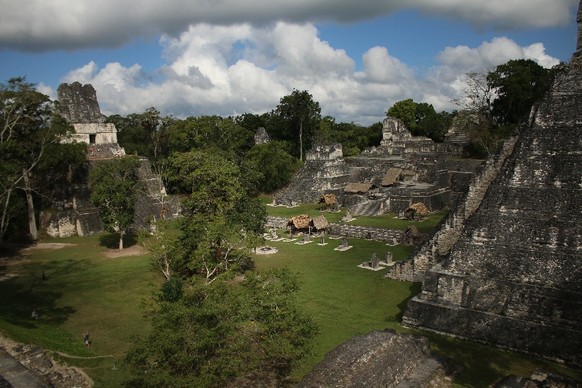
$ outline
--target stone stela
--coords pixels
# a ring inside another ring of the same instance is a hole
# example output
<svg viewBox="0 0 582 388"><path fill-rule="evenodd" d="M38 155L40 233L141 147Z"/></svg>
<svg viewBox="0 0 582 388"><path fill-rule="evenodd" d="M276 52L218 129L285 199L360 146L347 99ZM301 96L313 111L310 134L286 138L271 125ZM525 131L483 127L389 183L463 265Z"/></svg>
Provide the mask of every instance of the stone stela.
<svg viewBox="0 0 582 388"><path fill-rule="evenodd" d="M341 242L339 246L334 249L334 250L339 251L346 251L354 247L352 246L350 246L348 242L348 239L344 237Z"/></svg>
<svg viewBox="0 0 582 388"><path fill-rule="evenodd" d="M379 260L377 253L373 253L370 260L364 262L356 267L370 270L377 271L385 269L394 265L392 258L392 254L389 250L385 256L384 260Z"/></svg>

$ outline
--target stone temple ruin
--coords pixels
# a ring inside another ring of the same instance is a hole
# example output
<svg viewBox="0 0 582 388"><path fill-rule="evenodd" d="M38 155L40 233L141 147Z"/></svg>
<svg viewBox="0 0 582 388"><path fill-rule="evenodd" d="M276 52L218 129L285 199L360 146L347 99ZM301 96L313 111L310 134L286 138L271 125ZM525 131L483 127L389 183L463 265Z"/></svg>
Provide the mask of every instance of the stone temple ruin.
<svg viewBox="0 0 582 388"><path fill-rule="evenodd" d="M78 81L71 84L64 83L58 87L58 96L60 104L61 115L74 127L75 132L68 141L74 141L88 144L88 155L89 159L105 158L125 155L125 151L119 145L117 141L117 130L113 124L104 122L104 117L101 113L97 99L95 90L91 84L81 85Z"/></svg>
<svg viewBox="0 0 582 388"><path fill-rule="evenodd" d="M453 130L447 134L445 142L437 143L426 137L414 137L400 120L388 116L383 122L383 139L379 147L365 151L357 157L343 158L341 144L325 145L317 145L307 153L305 165L294 177L289 186L275 195L275 204L291 205L303 202L316 202L325 194L334 194L342 206L347 207L352 215L379 215L389 212L404 212L411 203L422 202L433 211L452 204L466 189L472 177L483 161L463 159L460 157L467 138Z"/></svg>
<svg viewBox="0 0 582 388"><path fill-rule="evenodd" d="M484 169L484 174L456 210L452 211L440 230L406 263L393 275L408 280L423 280L422 292L410 301L402 324L475 340L522 351L561 361L578 368L582 367L582 226L579 218L582 212L582 34L579 33L577 50L570 64L559 72L550 91L532 110L530 122L522 127L507 143L501 155ZM578 18L580 28L582 3Z"/></svg>
<svg viewBox="0 0 582 388"><path fill-rule="evenodd" d="M41 229L50 237L58 238L76 235L83 236L97 233L104 230L98 211L90 201L90 189L87 184L88 171L94 162L124 156L125 152L117 142L117 130L113 124L105 123L98 104L95 89L90 85L81 85L78 81L71 84L61 84L58 89L58 94L61 113L69 123L73 125L75 132L72 136L64 141L83 143L87 144L87 165L74 173L73 183L63 186L52 205L52 209L43 211L40 216ZM137 199L134 228L147 228L151 220L162 217L171 218L179 214L179 206L176 199L166 195L165 188L160 177L152 172L148 159L140 158L140 167L137 173L145 187L145 193Z"/></svg>

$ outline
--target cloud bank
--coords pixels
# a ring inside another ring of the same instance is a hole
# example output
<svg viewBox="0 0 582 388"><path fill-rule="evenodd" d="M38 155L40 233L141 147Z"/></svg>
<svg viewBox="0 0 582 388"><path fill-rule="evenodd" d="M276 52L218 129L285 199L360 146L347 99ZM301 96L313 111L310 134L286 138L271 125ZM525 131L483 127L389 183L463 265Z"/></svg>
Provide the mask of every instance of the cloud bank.
<svg viewBox="0 0 582 388"><path fill-rule="evenodd" d="M175 36L166 34L160 40L163 50L164 65L152 72L147 72L138 64L126 67L114 62L100 67L93 61L70 72L64 77L63 82L91 83L96 89L102 110L105 114L119 113L125 114L142 112L149 107L155 107L166 115L170 114L179 117L216 114L223 116L271 111L279 102L280 98L288 94L294 89L309 90L322 107L322 114L335 117L337 121L355 122L367 125L382 119L386 110L396 102L408 98L433 104L438 111L454 108L450 100L459 97L464 73L475 71L487 71L511 59L530 58L547 68L560 62L546 54L544 46L538 43L523 48L510 39L502 37L485 42L477 47L457 46L444 48L437 57L438 64L422 75L392 55L387 47L373 47L367 50L361 59L362 69L356 69L355 61L344 50L336 48L319 38L317 28L311 23L278 22L271 25L257 26L246 23L229 26L198 24Z"/></svg>
<svg viewBox="0 0 582 388"><path fill-rule="evenodd" d="M229 26L249 24L256 26L267 26L282 22L297 24L331 21L349 23L385 15L400 10L416 10L424 13L467 22L478 28L518 29L532 27L547 27L564 25L568 22L572 10L577 4L577 0L448 0L444 1L426 0L343 0L340 6L336 0L222 0L218 1L202 0L98 0L32 0L10 1L4 0L0 17L0 48L37 51L81 49L101 47L117 47L142 37L152 37L166 34L176 37L191 25L202 24Z"/></svg>

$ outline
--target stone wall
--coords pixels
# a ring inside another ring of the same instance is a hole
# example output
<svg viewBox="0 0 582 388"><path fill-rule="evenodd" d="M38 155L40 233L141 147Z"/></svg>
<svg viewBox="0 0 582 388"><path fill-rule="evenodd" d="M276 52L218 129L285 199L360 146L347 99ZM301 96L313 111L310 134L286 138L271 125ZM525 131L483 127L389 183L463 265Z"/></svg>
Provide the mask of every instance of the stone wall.
<svg viewBox="0 0 582 388"><path fill-rule="evenodd" d="M342 148L340 144L335 144L331 145L321 145L317 146L311 151L307 153L304 165L296 174L289 185L275 195L275 204L292 205L304 202L317 202L323 193L339 193L339 190L349 182L349 171L345 161L342 155Z"/></svg>
<svg viewBox="0 0 582 388"><path fill-rule="evenodd" d="M117 130L113 123L83 123L81 124L73 124L75 131L67 141L74 141L83 143L100 145L105 144L117 143Z"/></svg>
<svg viewBox="0 0 582 388"><path fill-rule="evenodd" d="M380 228L362 226L358 226L347 224L339 224L331 223L327 229L327 234L337 237L342 237L364 239L369 239L379 241L392 242L397 241L400 243L403 235L403 231L394 229ZM266 227L268 228L285 229L288 223L288 218L271 216L267 218Z"/></svg>
<svg viewBox="0 0 582 388"><path fill-rule="evenodd" d="M420 327L556 359L578 368L582 367L582 247L582 225L577 217L582 213L582 98L582 63L574 63L558 74L550 91L532 112L532 122L520 132L514 149L491 184L477 210L465 220L461 235L445 257L428 271L420 294L410 301L402 322L407 326Z"/></svg>
<svg viewBox="0 0 582 388"><path fill-rule="evenodd" d="M467 185L468 189L458 197L447 217L439 224L431 238L424 242L414 254L406 261L397 263L388 277L399 280L419 282L425 277L426 271L443 259L457 242L460 237L465 225L465 221L479 208L485 195L493 182L497 177L504 163L513 152L518 137L513 136L504 143L500 153L490 158L479 170L477 174L471 174L472 179Z"/></svg>
<svg viewBox="0 0 582 388"><path fill-rule="evenodd" d="M137 230L150 228L152 222L161 219L176 219L181 213L181 209L178 197L167 195L164 185L160 176L152 171L151 164L147 158L140 158L140 167L138 171L138 176L144 187L144 192L137 198L133 229Z"/></svg>

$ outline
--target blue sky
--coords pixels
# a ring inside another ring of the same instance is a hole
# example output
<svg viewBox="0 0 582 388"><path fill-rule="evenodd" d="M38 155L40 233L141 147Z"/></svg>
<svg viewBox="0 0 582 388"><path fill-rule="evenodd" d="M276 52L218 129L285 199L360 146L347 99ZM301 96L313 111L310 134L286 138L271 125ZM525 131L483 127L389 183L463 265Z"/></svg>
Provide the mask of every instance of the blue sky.
<svg viewBox="0 0 582 388"><path fill-rule="evenodd" d="M322 107L322 113L335 117L337 121L352 121L367 124L383 119L385 110L398 101L408 98L433 104L438 111L456 108L450 101L462 95L464 73L475 71L484 72L511 59L530 58L547 67L569 59L575 48L577 0L398 0L292 0L259 0L210 2L201 0L133 0L69 1L24 0L3 4L0 16L0 83L12 77L24 75L42 91L54 98L60 82L90 83L95 87L103 114L139 113L152 106L167 114L181 117L206 114L233 115L247 112L260 113L273 109L281 97L296 89L309 90Z"/></svg>

